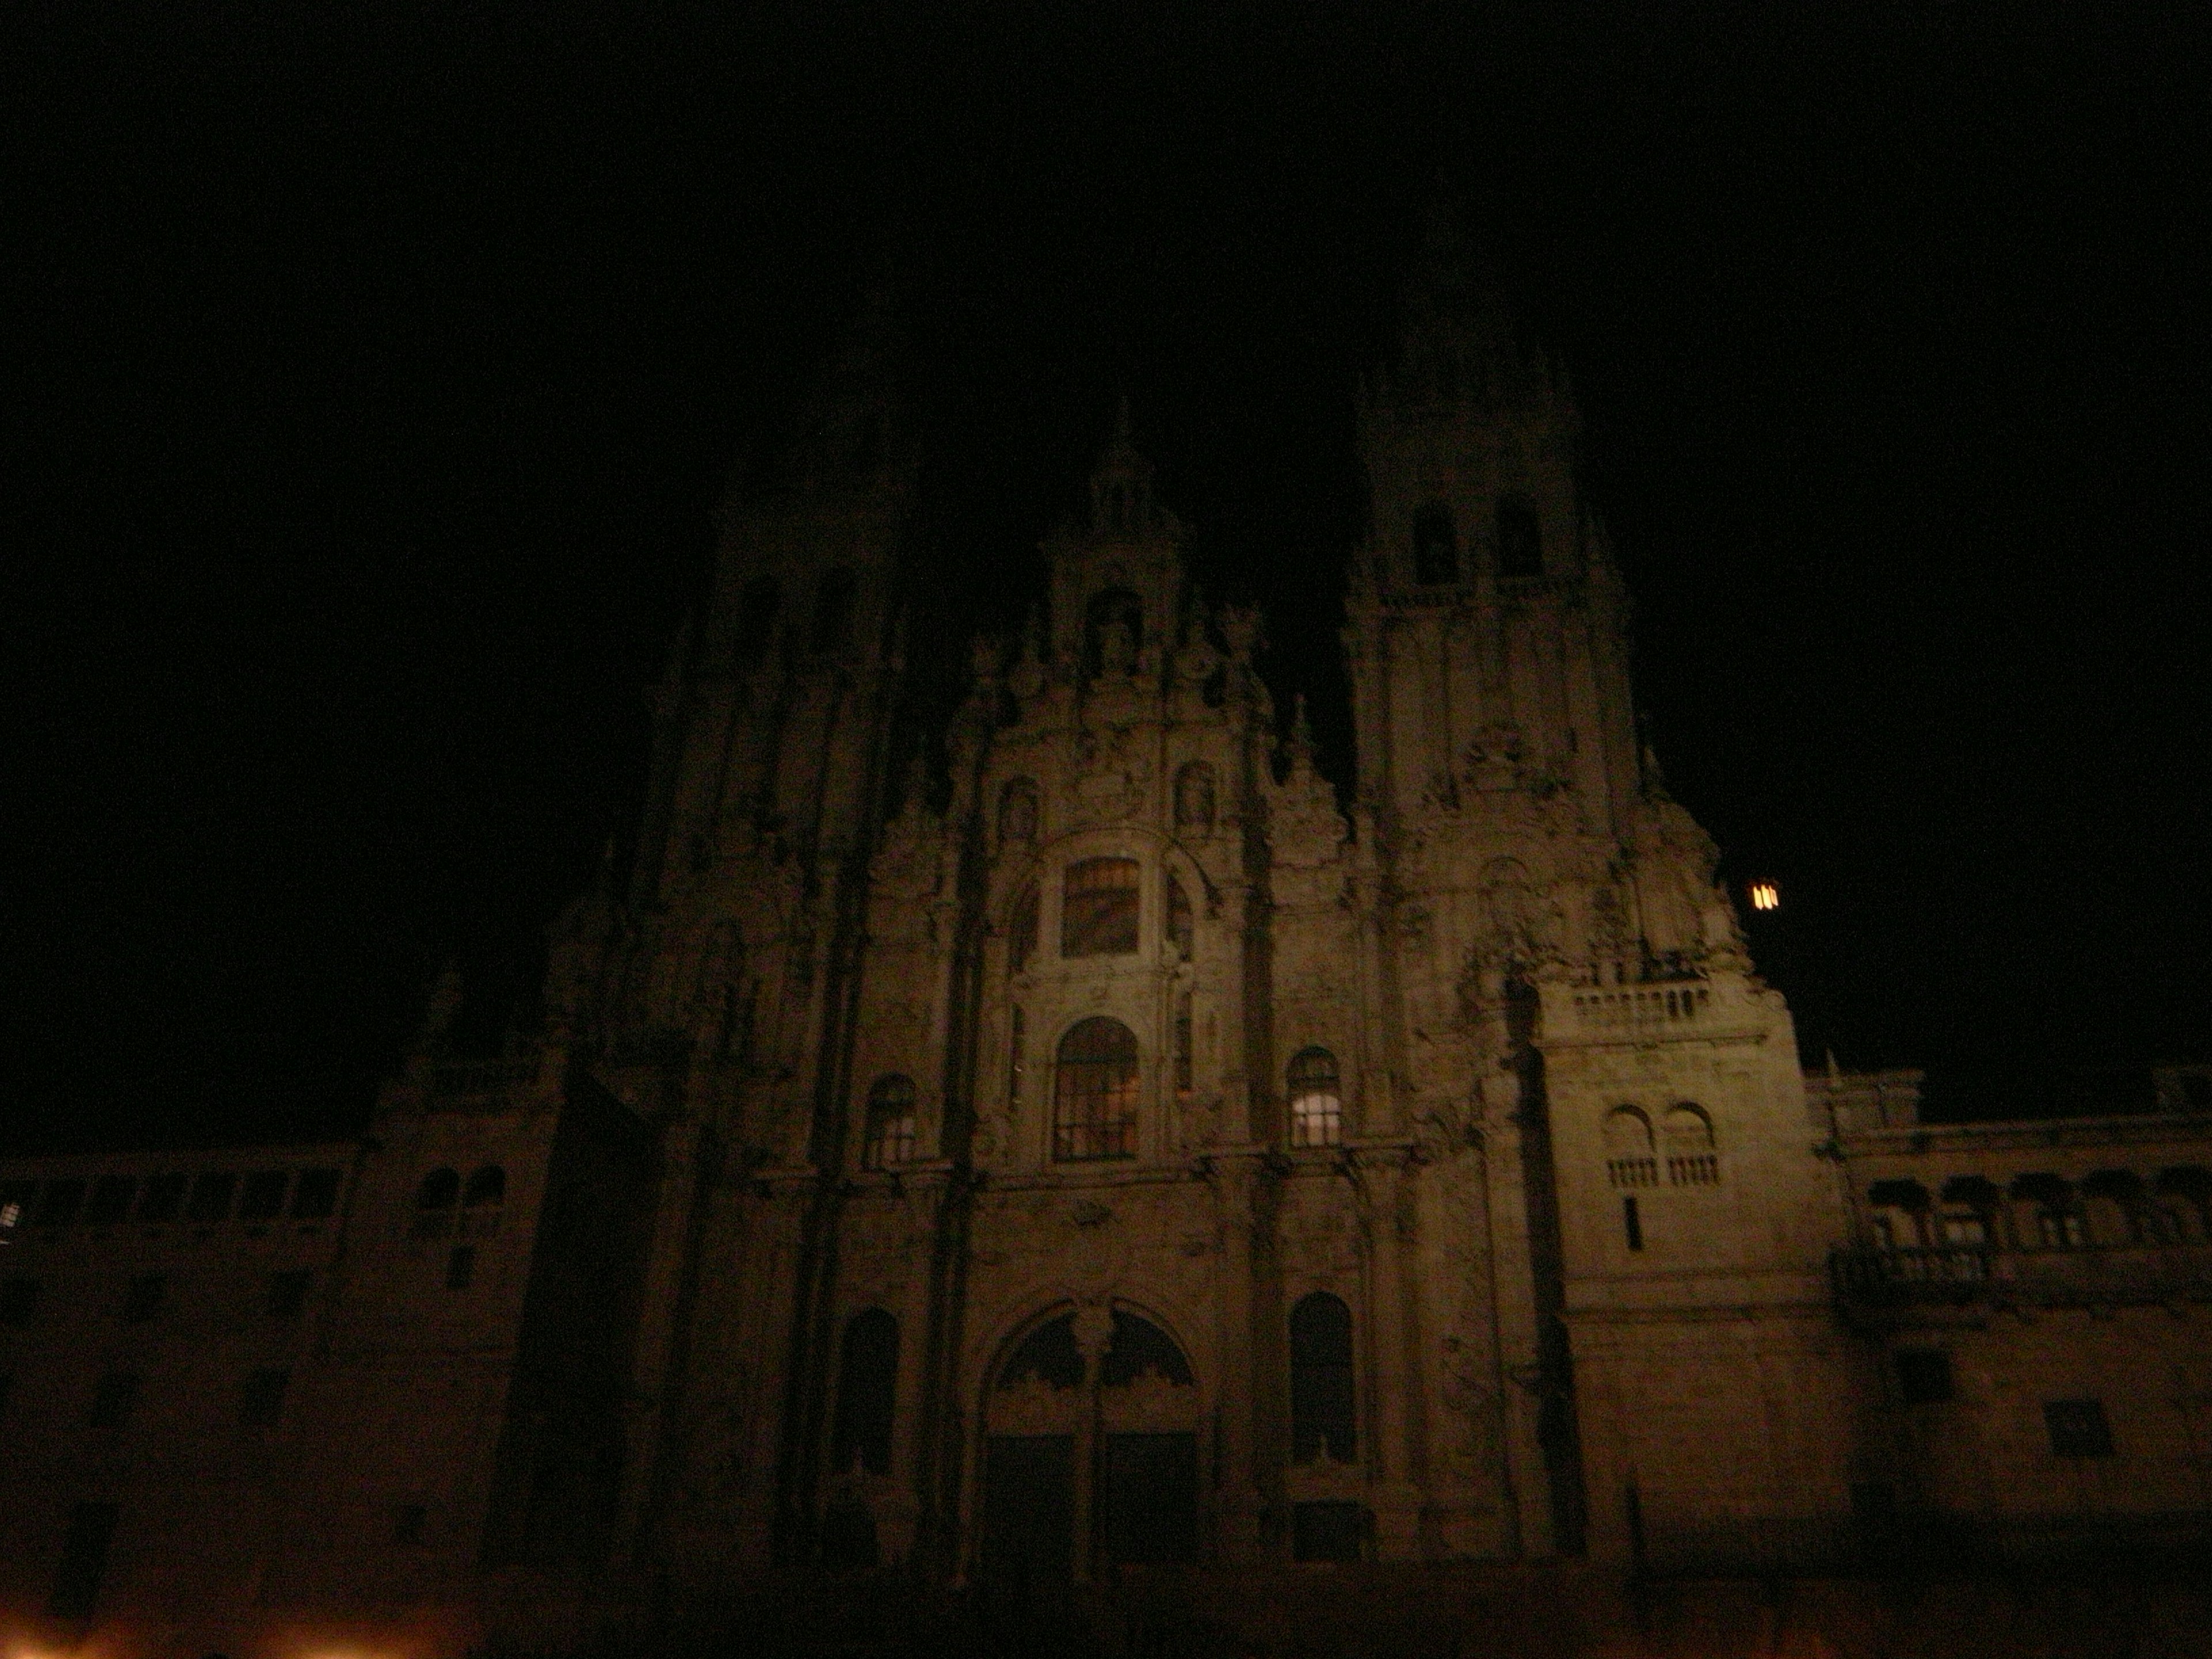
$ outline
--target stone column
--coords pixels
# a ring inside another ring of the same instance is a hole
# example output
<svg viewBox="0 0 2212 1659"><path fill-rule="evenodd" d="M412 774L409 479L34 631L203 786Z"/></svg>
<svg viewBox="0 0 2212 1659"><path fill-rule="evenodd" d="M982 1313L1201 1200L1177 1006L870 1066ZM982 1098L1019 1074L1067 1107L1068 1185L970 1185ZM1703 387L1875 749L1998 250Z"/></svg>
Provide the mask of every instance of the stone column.
<svg viewBox="0 0 2212 1659"><path fill-rule="evenodd" d="M1409 1333L1405 1240L1401 1237L1402 1185L1407 1177L1401 1160L1395 1156L1351 1169L1360 1194L1359 1217L1369 1262L1366 1300L1370 1333L1367 1344L1370 1409L1366 1414L1375 1442L1369 1453L1377 1554L1384 1559L1416 1559L1420 1553L1420 1495L1414 1479L1412 1387L1413 1383L1407 1361Z"/></svg>
<svg viewBox="0 0 2212 1659"><path fill-rule="evenodd" d="M1255 1371L1254 1269L1255 1191L1258 1165L1254 1158L1224 1158L1213 1166L1220 1263L1216 1282L1218 1362L1214 1397L1218 1424L1218 1462L1212 1472L1215 1493L1215 1545L1219 1559L1238 1564L1259 1559L1262 1497L1256 1477Z"/></svg>

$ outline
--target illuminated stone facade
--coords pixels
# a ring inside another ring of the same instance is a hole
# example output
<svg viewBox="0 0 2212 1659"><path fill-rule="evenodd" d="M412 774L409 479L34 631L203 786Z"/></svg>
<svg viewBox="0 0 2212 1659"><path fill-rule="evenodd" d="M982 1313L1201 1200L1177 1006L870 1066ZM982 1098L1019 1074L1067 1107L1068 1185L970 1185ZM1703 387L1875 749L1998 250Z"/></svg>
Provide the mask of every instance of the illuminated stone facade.
<svg viewBox="0 0 2212 1659"><path fill-rule="evenodd" d="M898 760L909 629L915 447L883 319L866 320L817 388L790 447L726 513L712 597L660 685L650 793L626 891L607 873L551 930L542 1045L482 1066L440 1058L437 1024L347 1168L346 1204L313 1237L316 1335L280 1420L289 1461L244 1500L259 1543L212 1567L227 1618L416 1613L434 1630L568 1640L596 1623L702 1620L781 1570L900 1562L939 1582L1091 1580L1119 1563L1441 1562L1588 1554L1606 1564L1786 1565L1890 1548L1937 1515L2009 1545L2125 1515L2180 1537L2206 1515L2209 1103L2178 1073L2157 1117L2060 1128L1921 1127L1913 1078L1804 1077L1784 1000L1758 979L1711 842L1668 792L1636 735L1624 590L1601 527L1575 489L1573 404L1500 305L1436 249L1410 286L1400 352L1363 390L1359 433L1371 509L1346 593L1358 776L1340 798L1254 671L1261 619L1204 601L1124 415L1071 519L1042 544L1047 602L1020 638L975 647L969 694L921 763ZM79 1462L9 1510L19 1599L48 1594L73 1503L118 1504L109 1594L154 1607L177 1523L131 1518L131 1489ZM111 1289L179 1239L118 1225L94 1276ZM61 1439L88 1358L36 1408ZM26 1214L5 1270L61 1247Z"/></svg>

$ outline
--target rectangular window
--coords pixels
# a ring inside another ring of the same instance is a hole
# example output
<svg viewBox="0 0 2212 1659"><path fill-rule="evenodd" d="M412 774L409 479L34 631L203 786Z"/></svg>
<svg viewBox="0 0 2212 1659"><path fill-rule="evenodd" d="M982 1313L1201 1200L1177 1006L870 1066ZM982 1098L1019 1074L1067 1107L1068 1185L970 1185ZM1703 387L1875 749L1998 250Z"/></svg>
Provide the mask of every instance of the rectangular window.
<svg viewBox="0 0 2212 1659"><path fill-rule="evenodd" d="M317 1169L302 1171L295 1188L291 1213L295 1218L319 1218L328 1217L334 1212L340 1188L341 1172L335 1169Z"/></svg>
<svg viewBox="0 0 2212 1659"><path fill-rule="evenodd" d="M39 1298L39 1280L17 1276L0 1282L0 1327L25 1328L33 1322Z"/></svg>
<svg viewBox="0 0 2212 1659"><path fill-rule="evenodd" d="M1626 1237L1627 1249L1632 1252L1641 1252L1644 1248L1644 1236L1638 1199L1632 1196L1623 1199L1623 1212Z"/></svg>
<svg viewBox="0 0 2212 1659"><path fill-rule="evenodd" d="M145 1223L165 1223L175 1220L180 1213L189 1179L183 1173L168 1173L152 1177L147 1183L138 1207L137 1219Z"/></svg>
<svg viewBox="0 0 2212 1659"><path fill-rule="evenodd" d="M2113 1455L2113 1443L2102 1401L2097 1398L2046 1401L2044 1409L2052 1455L2071 1459Z"/></svg>
<svg viewBox="0 0 2212 1659"><path fill-rule="evenodd" d="M240 1394L240 1422L243 1426L259 1428L271 1427L280 1420L289 1379L289 1370L279 1368L258 1370L249 1375Z"/></svg>
<svg viewBox="0 0 2212 1659"><path fill-rule="evenodd" d="M1929 1404L1948 1402L1954 1397L1950 1355L1939 1349L1909 1349L1899 1352L1894 1356L1901 1397L1905 1404Z"/></svg>
<svg viewBox="0 0 2212 1659"><path fill-rule="evenodd" d="M238 1219L251 1222L271 1220L282 1215L289 1173L280 1170L252 1173L246 1178L238 1208Z"/></svg>
<svg viewBox="0 0 2212 1659"><path fill-rule="evenodd" d="M1139 947L1139 866L1135 860L1103 858L1081 860L1067 867L1064 884L1062 921L1062 954L1066 957L1133 953Z"/></svg>
<svg viewBox="0 0 2212 1659"><path fill-rule="evenodd" d="M110 1176L100 1178L94 1187L85 1215L86 1224L98 1226L113 1225L128 1218L137 1182L129 1176Z"/></svg>
<svg viewBox="0 0 2212 1659"><path fill-rule="evenodd" d="M304 1309L313 1277L307 1269L278 1271L270 1275L266 1305L267 1314L272 1318L287 1321L298 1318Z"/></svg>
<svg viewBox="0 0 2212 1659"><path fill-rule="evenodd" d="M87 1426L97 1429L119 1429L126 1425L136 1410L143 1381L137 1372L118 1370L105 1373L97 1385L87 1416Z"/></svg>
<svg viewBox="0 0 2212 1659"><path fill-rule="evenodd" d="M78 1504L72 1510L47 1610L52 1617L74 1619L88 1618L95 1610L118 1513L116 1504L106 1503Z"/></svg>
<svg viewBox="0 0 2212 1659"><path fill-rule="evenodd" d="M185 1218L195 1223L221 1222L228 1218L237 1177L232 1172L212 1171L201 1174L194 1182Z"/></svg>
<svg viewBox="0 0 2212 1659"><path fill-rule="evenodd" d="M462 1290L469 1287L472 1281L477 1250L476 1246L465 1244L453 1247L449 1253L445 1278L446 1289Z"/></svg>
<svg viewBox="0 0 2212 1659"><path fill-rule="evenodd" d="M131 1279L125 1295L122 1316L125 1322L139 1323L149 1322L159 1315L166 1298L166 1278L159 1274L138 1275Z"/></svg>

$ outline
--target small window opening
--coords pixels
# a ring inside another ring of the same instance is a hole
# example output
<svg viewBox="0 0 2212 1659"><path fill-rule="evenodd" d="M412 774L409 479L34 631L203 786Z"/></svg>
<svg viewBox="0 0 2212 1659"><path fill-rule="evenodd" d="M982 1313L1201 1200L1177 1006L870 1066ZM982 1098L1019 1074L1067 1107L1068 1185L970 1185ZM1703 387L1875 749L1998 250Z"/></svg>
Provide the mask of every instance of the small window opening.
<svg viewBox="0 0 2212 1659"><path fill-rule="evenodd" d="M460 1192L460 1178L457 1171L448 1168L434 1170L424 1176L417 1189L413 1234L417 1239L445 1237L453 1231Z"/></svg>
<svg viewBox="0 0 2212 1659"><path fill-rule="evenodd" d="M1644 1247L1644 1239L1638 1199L1633 1195L1623 1198L1623 1217L1626 1248L1632 1252L1641 1252Z"/></svg>
<svg viewBox="0 0 2212 1659"><path fill-rule="evenodd" d="M1337 1063L1333 1054L1324 1048L1309 1048L1292 1058L1287 1074L1291 1145L1295 1147L1320 1147L1340 1144L1342 1133L1342 1103Z"/></svg>
<svg viewBox="0 0 2212 1659"><path fill-rule="evenodd" d="M1137 1042L1128 1028L1110 1018L1095 1017L1079 1023L1064 1036L1059 1048L1054 1092L1054 1157L1063 1161L1126 1158L1134 1155L1139 1071Z"/></svg>
<svg viewBox="0 0 2212 1659"><path fill-rule="evenodd" d="M1084 664L1085 678L1094 680L1104 673L1127 674L1134 671L1143 644L1143 605L1136 594L1124 590L1109 590L1096 594L1086 607Z"/></svg>

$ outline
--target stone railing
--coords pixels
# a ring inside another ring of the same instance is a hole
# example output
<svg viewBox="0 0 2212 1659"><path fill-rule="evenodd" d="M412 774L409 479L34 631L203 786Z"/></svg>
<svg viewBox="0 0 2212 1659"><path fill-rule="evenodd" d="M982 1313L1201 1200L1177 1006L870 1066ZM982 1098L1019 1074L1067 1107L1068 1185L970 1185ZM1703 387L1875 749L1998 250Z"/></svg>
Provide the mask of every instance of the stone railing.
<svg viewBox="0 0 2212 1659"><path fill-rule="evenodd" d="M1836 1251L1831 1258L1832 1276L1839 1303L1849 1311L1907 1313L1911 1310L1973 1304L2079 1307L2159 1304L2212 1300L2212 1245L2093 1247L2013 1251L1984 1246L1960 1245L1888 1249Z"/></svg>

